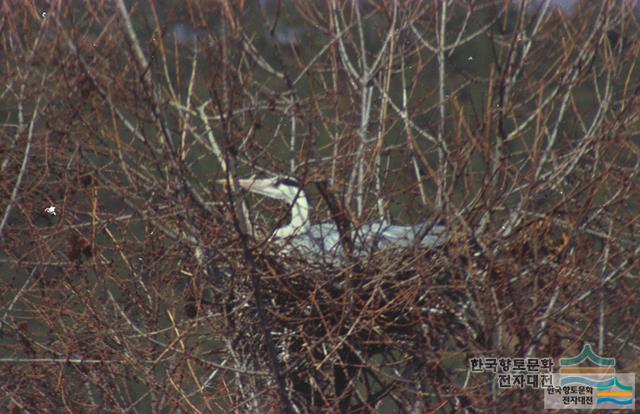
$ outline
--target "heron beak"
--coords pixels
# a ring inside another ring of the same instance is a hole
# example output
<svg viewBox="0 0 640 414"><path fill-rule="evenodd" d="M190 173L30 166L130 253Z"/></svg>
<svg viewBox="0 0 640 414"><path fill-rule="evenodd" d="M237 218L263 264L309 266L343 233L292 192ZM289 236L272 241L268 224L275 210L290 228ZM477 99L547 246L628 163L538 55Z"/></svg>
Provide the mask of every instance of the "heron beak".
<svg viewBox="0 0 640 414"><path fill-rule="evenodd" d="M266 189L272 185L270 180L250 178L248 179L239 179L238 182L239 186L244 189L251 192L255 192L262 193Z"/></svg>
<svg viewBox="0 0 640 414"><path fill-rule="evenodd" d="M238 179L238 185L242 188L248 191L253 192L259 192L265 188L270 186L270 180L256 179L252 177L247 179ZM228 179L220 179L215 182L226 186L227 180Z"/></svg>
<svg viewBox="0 0 640 414"><path fill-rule="evenodd" d="M241 187L245 189L249 189L254 181L253 179L238 179L238 183ZM228 181L227 181L228 180L226 178L215 180L216 184L226 185Z"/></svg>
<svg viewBox="0 0 640 414"><path fill-rule="evenodd" d="M251 191L254 183L254 180L250 179L238 179L238 185L243 189Z"/></svg>

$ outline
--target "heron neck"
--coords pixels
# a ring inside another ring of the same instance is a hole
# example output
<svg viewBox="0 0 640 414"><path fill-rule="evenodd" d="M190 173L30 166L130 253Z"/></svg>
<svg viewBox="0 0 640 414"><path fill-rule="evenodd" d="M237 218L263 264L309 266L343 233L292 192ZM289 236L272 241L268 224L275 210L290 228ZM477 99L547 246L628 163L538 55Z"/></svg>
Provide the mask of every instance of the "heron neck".
<svg viewBox="0 0 640 414"><path fill-rule="evenodd" d="M278 228L275 232L275 236L281 238L285 238L297 233L302 233L308 228L309 224L308 218L309 216L309 206L308 201L304 193L300 192L294 201L293 205L291 207L291 220L288 225Z"/></svg>

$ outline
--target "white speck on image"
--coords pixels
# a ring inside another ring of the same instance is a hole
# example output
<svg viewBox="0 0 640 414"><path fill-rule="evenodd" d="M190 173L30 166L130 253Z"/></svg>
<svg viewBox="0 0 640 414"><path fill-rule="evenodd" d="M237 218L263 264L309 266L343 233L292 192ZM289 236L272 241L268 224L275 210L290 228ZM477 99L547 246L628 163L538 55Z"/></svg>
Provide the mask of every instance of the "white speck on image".
<svg viewBox="0 0 640 414"><path fill-rule="evenodd" d="M51 206L44 209L44 212L50 215L56 216L57 215L56 208L55 206Z"/></svg>

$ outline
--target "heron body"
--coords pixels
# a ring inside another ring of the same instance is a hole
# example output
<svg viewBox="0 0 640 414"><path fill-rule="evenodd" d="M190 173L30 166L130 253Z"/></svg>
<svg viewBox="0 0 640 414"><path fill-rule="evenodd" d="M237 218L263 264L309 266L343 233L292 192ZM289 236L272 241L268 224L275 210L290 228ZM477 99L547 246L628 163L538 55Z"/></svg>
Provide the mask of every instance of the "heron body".
<svg viewBox="0 0 640 414"><path fill-rule="evenodd" d="M286 225L275 230L272 237L282 244L284 251L310 260L326 262L340 261L344 259L344 254L340 240L340 234L334 222L324 222L312 225L309 219L309 205L308 200L299 183L291 178L274 177L270 178L253 178L239 180L239 185L246 190L272 198L281 200L289 204L291 208L291 221ZM418 244L422 246L433 247L441 245L446 241L446 229L442 226L423 223L413 226L394 225L382 222L372 222L352 230L351 235L355 255L366 255L378 250L389 248L406 248Z"/></svg>
<svg viewBox="0 0 640 414"><path fill-rule="evenodd" d="M429 230L424 229L428 224L413 226L392 225L379 222L362 225L351 233L355 255L366 255L378 250L390 248L406 248L416 245L416 239L426 231L430 231L420 241L419 245L431 247L440 245L444 243L444 226L434 226ZM290 237L284 239L285 251L295 253L300 256L319 261L340 261L344 259L344 254L340 240L340 234L335 224L330 221L308 226L300 230Z"/></svg>

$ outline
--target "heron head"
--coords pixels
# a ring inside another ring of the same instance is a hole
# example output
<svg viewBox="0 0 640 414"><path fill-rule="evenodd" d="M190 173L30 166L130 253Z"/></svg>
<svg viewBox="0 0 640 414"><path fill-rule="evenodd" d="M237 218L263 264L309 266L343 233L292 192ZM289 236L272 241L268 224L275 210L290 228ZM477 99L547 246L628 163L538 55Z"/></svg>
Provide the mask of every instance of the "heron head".
<svg viewBox="0 0 640 414"><path fill-rule="evenodd" d="M289 177L283 177L283 176L263 178L253 176L247 179L239 179L238 184L244 189L271 198L282 200L291 203L298 197L301 191L301 185L296 179Z"/></svg>

